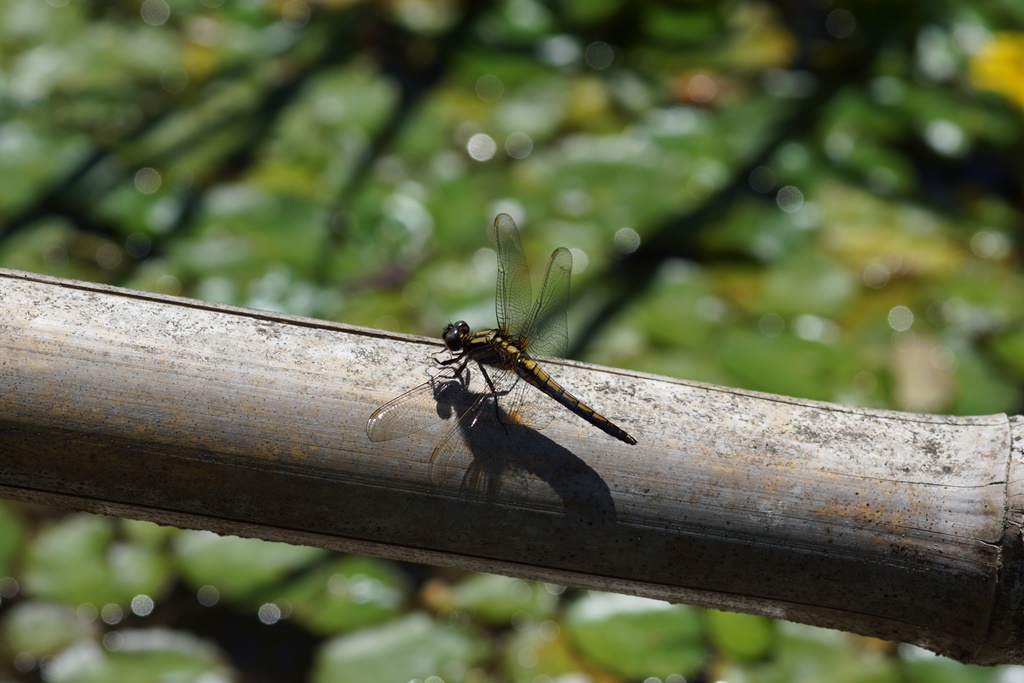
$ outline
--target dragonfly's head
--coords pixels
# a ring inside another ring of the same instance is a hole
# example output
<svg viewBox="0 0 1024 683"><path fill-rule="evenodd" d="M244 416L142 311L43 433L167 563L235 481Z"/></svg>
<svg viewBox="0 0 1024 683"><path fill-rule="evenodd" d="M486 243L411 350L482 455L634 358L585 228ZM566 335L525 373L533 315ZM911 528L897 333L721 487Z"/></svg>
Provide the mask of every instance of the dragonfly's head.
<svg viewBox="0 0 1024 683"><path fill-rule="evenodd" d="M469 325L464 321L461 320L454 323L449 323L442 333L442 337L446 346L450 352L455 352L462 350L472 334Z"/></svg>

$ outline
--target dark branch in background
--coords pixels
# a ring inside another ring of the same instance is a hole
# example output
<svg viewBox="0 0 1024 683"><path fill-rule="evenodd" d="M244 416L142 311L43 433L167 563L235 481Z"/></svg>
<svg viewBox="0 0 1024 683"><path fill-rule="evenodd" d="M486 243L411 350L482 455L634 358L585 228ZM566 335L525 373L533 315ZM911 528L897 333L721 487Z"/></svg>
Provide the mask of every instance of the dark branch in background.
<svg viewBox="0 0 1024 683"><path fill-rule="evenodd" d="M213 133L232 127L245 129L245 134L240 136L214 166L206 169L184 196L172 228L155 237L147 256L160 254L164 244L180 234L188 227L212 185L242 173L251 166L264 140L287 107L292 104L307 82L325 67L343 62L353 55L359 46L353 35L365 11L357 8L338 16L322 40L324 47L313 61L276 82L248 111L232 110L212 124L193 131L183 139L176 139L165 148L142 157L130 154L129 147L133 144L144 144L144 138L170 117L182 113L182 102L175 101L152 113L140 124L115 143L97 147L75 167L55 181L32 202L0 227L0 241L48 216L66 217L80 232L96 234L121 243L126 235L114 227L96 222L89 218L91 206L108 193L130 181L133 173L140 166L171 165L185 153L207 142ZM253 65L233 65L204 86L252 75ZM109 163L117 163L117 171L97 179L97 170ZM123 163L119 157L130 157L133 163ZM296 41L297 45L308 41L310 36ZM130 269L121 274L128 276Z"/></svg>
<svg viewBox="0 0 1024 683"><path fill-rule="evenodd" d="M45 216L57 216L68 220L79 232L95 234L115 241L125 237L113 227L99 224L85 216L89 212L83 209L114 188L126 181L132 169L122 168L119 173L113 173L100 185L88 188L89 196L83 200L76 197L75 192L103 164L133 143L140 140L178 110L178 102L163 102L156 106L145 101L140 108L146 113L141 122L116 141L105 144L98 144L82 159L65 173L52 181L38 196L0 226L0 243ZM126 22L135 22L137 18L115 3L111 4L98 3L87 6L86 10L93 19L112 16ZM151 96L157 90L162 98L167 93L156 84L140 84L141 89ZM145 99L136 92L132 94L135 102ZM111 97L115 102L123 98ZM146 112L146 106L154 107Z"/></svg>
<svg viewBox="0 0 1024 683"><path fill-rule="evenodd" d="M644 293L659 271L659 266L671 257L701 262L703 256L697 243L701 234L709 229L736 204L741 197L751 192L748 179L753 170L767 163L782 145L815 130L823 111L839 92L853 84L861 82L871 73L881 49L901 26L892 21L871 24L876 30L856 43L851 37L849 47L838 41L829 41L828 46L833 54L828 67L810 70L818 86L812 96L800 102L789 116L780 123L774 135L736 171L729 183L704 203L691 211L672 214L654 228L646 232L648 236L636 251L618 263L602 280L609 283L605 289L611 296L576 334L567 354L569 358L585 356L588 347L599 331ZM820 33L824 26L825 12L802 9L789 19L795 25L793 32L804 37L803 48L792 68L802 68L807 63L812 49L821 50L825 42ZM818 34L808 35L811 25L819 27Z"/></svg>
<svg viewBox="0 0 1024 683"><path fill-rule="evenodd" d="M381 71L397 83L400 93L389 117L373 136L370 144L354 167L348 179L337 192L335 202L328 208L326 220L326 240L313 279L321 285L329 280L330 260L346 231L344 208L367 180L368 173L398 136L428 93L448 75L453 56L464 44L478 17L494 3L490 0L470 1L463 3L463 11L458 21L445 33L432 43L424 44L423 37L411 34L403 28L388 21L381 20L375 27L374 44ZM418 52L429 52L430 56L423 60Z"/></svg>
<svg viewBox="0 0 1024 683"><path fill-rule="evenodd" d="M191 224L192 218L198 211L205 197L205 192L214 182L219 183L227 177L241 175L252 166L261 150L261 144L269 135L285 110L294 102L310 79L320 74L325 68L343 63L352 57L359 47L354 35L363 12L360 7L339 16L333 23L324 41L325 48L314 61L292 74L267 91L254 108L250 119L243 124L248 128L246 135L239 138L217 165L206 172L204 181L198 184L199 189L191 191L182 205L173 230L166 235L180 233L183 228Z"/></svg>
<svg viewBox="0 0 1024 683"><path fill-rule="evenodd" d="M161 122L171 113L172 109L165 109L152 114L115 145L98 146L68 171L56 179L30 203L0 226L0 241L6 240L33 223L47 216L58 216L67 219L82 232L96 234L117 240L123 236L111 227L97 224L85 218L85 214L74 194L75 188L117 151L117 147L139 139ZM104 191L125 180L127 173L121 173ZM90 203L96 199L95 194L89 198Z"/></svg>

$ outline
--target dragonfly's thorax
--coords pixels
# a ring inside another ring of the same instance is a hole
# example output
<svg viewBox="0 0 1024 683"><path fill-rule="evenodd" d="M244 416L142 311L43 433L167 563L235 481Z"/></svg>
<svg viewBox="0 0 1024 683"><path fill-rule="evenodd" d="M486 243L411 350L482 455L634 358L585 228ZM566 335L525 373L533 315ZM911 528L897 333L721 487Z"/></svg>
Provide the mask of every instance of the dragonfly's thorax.
<svg viewBox="0 0 1024 683"><path fill-rule="evenodd" d="M524 351L528 344L525 340L516 338L503 327L475 332L463 320L447 325L441 335L449 351L462 357L470 356L477 362L510 369L520 361L530 358Z"/></svg>
<svg viewBox="0 0 1024 683"><path fill-rule="evenodd" d="M528 344L525 339L513 337L503 327L493 331L495 333L490 343L494 348L499 349L501 353L512 356L526 355L524 353Z"/></svg>

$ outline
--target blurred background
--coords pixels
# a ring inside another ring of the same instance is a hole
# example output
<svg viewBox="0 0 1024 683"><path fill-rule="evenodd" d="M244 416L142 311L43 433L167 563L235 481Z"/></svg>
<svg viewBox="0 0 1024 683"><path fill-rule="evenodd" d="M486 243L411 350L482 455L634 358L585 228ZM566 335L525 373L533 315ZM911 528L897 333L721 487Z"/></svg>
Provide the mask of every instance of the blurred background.
<svg viewBox="0 0 1024 683"><path fill-rule="evenodd" d="M649 1L603 0L392 0L3 0L0 4L0 266L436 337L448 319L492 326L495 264L489 224L500 210L514 215L535 269L557 245L573 249L570 356L617 367L846 404L954 414L1022 413L1024 369L1024 231L1024 5L1016 0L862 3L823 0ZM578 683L718 681L1024 681L1024 667L966 667L912 647L749 616L163 527L0 501L0 681L431 681Z"/></svg>

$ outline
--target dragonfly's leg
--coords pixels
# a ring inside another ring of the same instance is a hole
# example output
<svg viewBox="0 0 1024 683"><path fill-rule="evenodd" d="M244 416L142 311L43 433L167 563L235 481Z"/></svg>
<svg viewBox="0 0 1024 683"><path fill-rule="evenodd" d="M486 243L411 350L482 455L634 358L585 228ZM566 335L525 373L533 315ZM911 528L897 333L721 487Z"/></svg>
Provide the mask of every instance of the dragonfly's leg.
<svg viewBox="0 0 1024 683"><path fill-rule="evenodd" d="M432 358L437 365L444 366L446 367L453 364L463 360L465 355L466 354L462 354L443 360L438 360L435 356Z"/></svg>
<svg viewBox="0 0 1024 683"><path fill-rule="evenodd" d="M492 394L497 394L497 391L494 385L486 371L485 367L482 363L478 362L478 366Z"/></svg>
<svg viewBox="0 0 1024 683"><path fill-rule="evenodd" d="M499 393L489 376L483 364L478 362L478 366L490 390L497 420L499 424L501 424L507 435L507 428L501 418L497 400ZM507 394L509 392L505 391L503 395Z"/></svg>
<svg viewBox="0 0 1024 683"><path fill-rule="evenodd" d="M468 364L470 357L464 353L457 356L441 361L434 358L434 360L438 365L446 368L456 364L458 365L453 371L455 377L459 379L464 386L468 386L468 377L463 374L466 373Z"/></svg>

